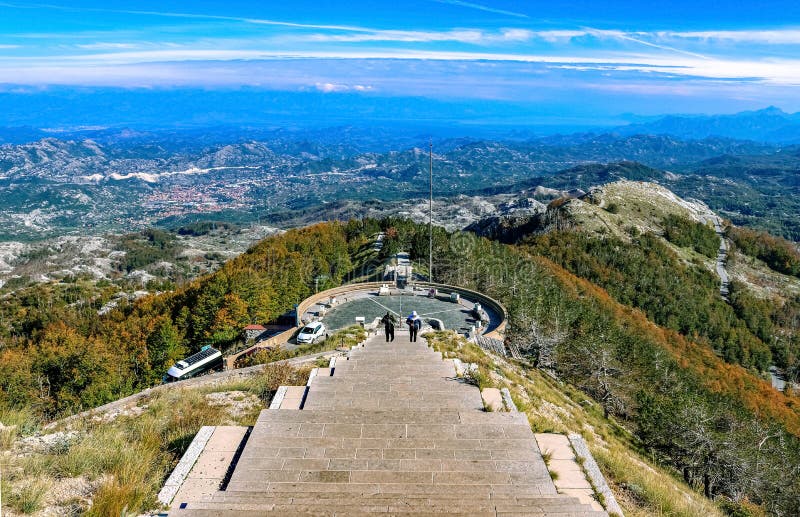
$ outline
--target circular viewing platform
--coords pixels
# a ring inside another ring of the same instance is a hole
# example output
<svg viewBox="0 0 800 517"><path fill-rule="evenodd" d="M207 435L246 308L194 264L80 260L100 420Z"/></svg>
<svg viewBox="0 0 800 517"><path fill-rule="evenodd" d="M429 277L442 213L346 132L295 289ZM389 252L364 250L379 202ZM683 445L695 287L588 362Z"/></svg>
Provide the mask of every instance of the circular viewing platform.
<svg viewBox="0 0 800 517"><path fill-rule="evenodd" d="M463 334L470 333L474 328L478 334L494 335L505 327L506 313L504 308L496 301L480 293L457 287L438 284L420 283L401 289L381 283L347 285L319 293L305 300L298 308L298 315L304 323L316 320L322 321L329 330L336 330L362 322L366 325L372 324L388 312L396 317L400 328L404 328L404 321L413 310L428 324L434 328L441 327Z"/></svg>

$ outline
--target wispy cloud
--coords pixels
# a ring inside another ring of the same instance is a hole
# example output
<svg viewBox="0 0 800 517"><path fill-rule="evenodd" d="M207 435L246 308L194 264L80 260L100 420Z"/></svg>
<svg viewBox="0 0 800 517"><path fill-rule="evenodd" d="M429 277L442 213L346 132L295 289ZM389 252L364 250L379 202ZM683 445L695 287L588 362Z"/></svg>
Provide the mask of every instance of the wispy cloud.
<svg viewBox="0 0 800 517"><path fill-rule="evenodd" d="M309 24L261 18L232 16L196 13L127 9L97 8L64 6L47 4L21 4L0 2L0 6L19 9L42 9L60 11L64 12L122 14L193 20L204 20L229 21L261 25L295 28L350 31L354 32L370 31L370 29L356 26L328 24Z"/></svg>
<svg viewBox="0 0 800 517"><path fill-rule="evenodd" d="M474 9L492 13L521 18L529 18L529 16L525 14L496 8L475 3L458 0L433 0L438 3L446 4Z"/></svg>
<svg viewBox="0 0 800 517"><path fill-rule="evenodd" d="M707 59L707 56L693 52L677 48L663 44L654 43L642 38L634 37L628 33L622 31L614 30L587 29L587 34L589 34L600 37L605 37L633 42L637 44L686 55L703 59ZM639 33L639 34L646 35L646 34Z"/></svg>
<svg viewBox="0 0 800 517"><path fill-rule="evenodd" d="M718 30L696 31L661 31L653 33L640 33L638 34L652 35L660 38L701 40L710 41L723 41L739 43L753 43L775 45L800 45L800 29L777 29L775 30Z"/></svg>
<svg viewBox="0 0 800 517"><path fill-rule="evenodd" d="M727 80L757 80L767 83L800 85L800 58L764 61L742 58L736 59L625 52L609 52L593 55L563 54L479 52L458 51L394 49L334 49L312 50L250 49L218 49L171 48L165 49L108 52L63 56L43 56L31 58L9 57L0 66L0 83L13 79L2 72L18 68L17 62L29 68L56 66L69 66L70 62L77 68L148 63L172 63L204 61L213 62L239 61L323 59L330 60L424 60L485 63L533 63L588 70L639 72L654 74Z"/></svg>
<svg viewBox="0 0 800 517"><path fill-rule="evenodd" d="M586 31L536 31L525 29L503 28L496 31L489 31L477 29L457 29L442 31L386 30L366 30L357 33L339 34L325 34L317 33L299 37L300 40L320 42L340 42L353 43L374 41L379 42L417 43L452 42L483 45L505 43L520 43L530 41L537 38L549 41L554 41L560 38L566 38L586 35Z"/></svg>
<svg viewBox="0 0 800 517"><path fill-rule="evenodd" d="M587 81L623 92L626 84L651 85L660 96L671 89L696 94L702 87L736 89L731 84L787 90L800 85L800 28L789 27L758 30L682 30L683 24L664 30L638 30L635 23L626 23L629 29L587 27L570 22L540 22L525 14L463 0L429 0L447 5L448 19L428 19L381 16L353 15L287 20L260 17L254 6L251 16L182 12L185 8L150 10L64 6L0 2L5 8L56 10L22 14L81 19L81 24L52 24L53 33L36 33L15 28L0 36L0 67L0 83L32 84L157 85L253 85L327 93L346 92L448 95L456 88L466 97L517 96L528 100L544 82L554 91ZM112 20L93 27L85 21L95 19ZM71 26L89 30L70 32L58 28ZM449 20L472 20L463 26ZM692 82L694 90L681 87Z"/></svg>

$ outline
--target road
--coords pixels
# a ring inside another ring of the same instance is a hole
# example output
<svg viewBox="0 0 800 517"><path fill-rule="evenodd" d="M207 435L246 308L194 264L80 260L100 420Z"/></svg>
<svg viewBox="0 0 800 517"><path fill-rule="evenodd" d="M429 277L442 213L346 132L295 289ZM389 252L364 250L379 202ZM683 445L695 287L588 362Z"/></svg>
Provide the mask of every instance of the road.
<svg viewBox="0 0 800 517"><path fill-rule="evenodd" d="M714 226L716 232L720 238L720 246L718 250L718 254L716 260L716 271L721 280L720 293L723 298L727 299L729 292L729 287L730 279L726 267L728 252L728 246L724 235L724 231L722 227L721 220L722 219L715 215L710 218Z"/></svg>

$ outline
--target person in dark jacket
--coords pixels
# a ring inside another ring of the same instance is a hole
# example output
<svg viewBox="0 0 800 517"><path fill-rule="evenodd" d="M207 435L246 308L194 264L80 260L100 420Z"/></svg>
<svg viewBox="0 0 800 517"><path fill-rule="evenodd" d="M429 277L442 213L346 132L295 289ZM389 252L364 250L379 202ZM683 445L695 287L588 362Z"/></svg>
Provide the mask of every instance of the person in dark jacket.
<svg viewBox="0 0 800 517"><path fill-rule="evenodd" d="M385 316L381 320L382 324L383 322L386 338L386 342L394 341L395 323L394 318L388 311Z"/></svg>
<svg viewBox="0 0 800 517"><path fill-rule="evenodd" d="M422 321L419 317L416 311L412 311L412 312L407 319L406 322L409 328L411 342L416 342L418 333L422 325Z"/></svg>

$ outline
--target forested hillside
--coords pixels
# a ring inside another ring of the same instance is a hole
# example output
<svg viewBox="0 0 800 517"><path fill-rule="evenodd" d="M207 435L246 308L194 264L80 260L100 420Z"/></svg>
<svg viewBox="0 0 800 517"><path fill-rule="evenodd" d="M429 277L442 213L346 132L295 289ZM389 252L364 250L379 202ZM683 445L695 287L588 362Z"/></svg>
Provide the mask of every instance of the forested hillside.
<svg viewBox="0 0 800 517"><path fill-rule="evenodd" d="M675 469L686 481L712 497L722 496L741 502L749 499L777 515L795 515L800 509L800 473L787 465L797 465L800 457L800 399L777 392L769 384L740 366L724 362L705 341L655 324L641 311L613 300L608 291L574 275L545 257L535 256L530 246L513 247L456 234L440 268L440 280L482 290L502 300L510 310L512 322L510 341L531 356L534 362L577 386L600 402L608 415L621 420L636 435L641 447ZM646 263L638 265L642 277L654 274ZM646 282L639 289L653 289Z"/></svg>
<svg viewBox="0 0 800 517"><path fill-rule="evenodd" d="M53 416L103 404L159 382L166 369L178 359L206 344L226 348L240 337L242 327L254 322L265 323L282 314L314 291L314 277L324 276L320 288L339 284L353 268L350 258L363 242L360 237L347 240L341 224L324 224L289 232L263 241L239 257L226 263L218 272L191 282L171 292L121 304L104 316L98 315L94 291L78 284L54 283L24 289L0 301L0 407L29 407L46 416Z"/></svg>

